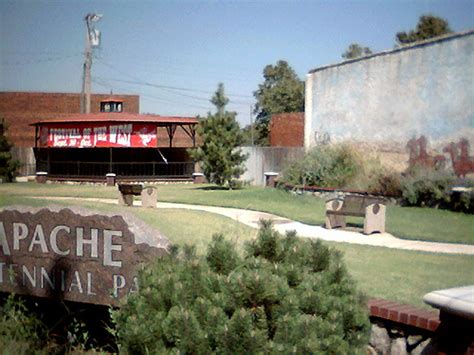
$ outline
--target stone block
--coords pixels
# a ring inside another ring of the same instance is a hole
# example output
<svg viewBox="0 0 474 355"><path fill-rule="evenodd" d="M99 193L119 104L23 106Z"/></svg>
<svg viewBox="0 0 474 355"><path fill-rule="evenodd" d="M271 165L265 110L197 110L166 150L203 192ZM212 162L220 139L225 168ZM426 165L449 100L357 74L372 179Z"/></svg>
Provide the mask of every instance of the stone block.
<svg viewBox="0 0 474 355"><path fill-rule="evenodd" d="M192 174L193 182L195 184L201 184L205 183L206 179L203 173L197 172L196 172Z"/></svg>
<svg viewBox="0 0 474 355"><path fill-rule="evenodd" d="M383 327L373 323L371 330L370 339L369 344L379 353L386 354L389 352L391 344L391 340L387 330Z"/></svg>
<svg viewBox="0 0 474 355"><path fill-rule="evenodd" d="M109 186L115 186L116 180L116 174L112 173L108 173L107 175L106 173L106 185Z"/></svg>
<svg viewBox="0 0 474 355"><path fill-rule="evenodd" d="M402 337L400 337L394 339L391 344L390 350L390 354L397 355L406 355L408 354L407 349L406 339Z"/></svg>
<svg viewBox="0 0 474 355"><path fill-rule="evenodd" d="M276 185L276 180L279 175L278 173L274 172L264 172L265 180L265 186L267 187L274 188Z"/></svg>
<svg viewBox="0 0 474 355"><path fill-rule="evenodd" d="M148 186L150 187L146 187L142 190L141 195L142 207L156 208L158 193L157 188L152 186Z"/></svg>

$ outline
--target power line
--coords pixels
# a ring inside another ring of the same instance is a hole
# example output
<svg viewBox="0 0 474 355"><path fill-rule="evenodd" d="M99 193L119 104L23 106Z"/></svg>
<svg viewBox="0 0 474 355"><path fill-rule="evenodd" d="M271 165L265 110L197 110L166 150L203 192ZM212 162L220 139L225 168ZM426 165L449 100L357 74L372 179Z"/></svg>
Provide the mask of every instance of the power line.
<svg viewBox="0 0 474 355"><path fill-rule="evenodd" d="M113 65L99 58L98 57L98 61L105 65L122 74L134 80L135 81L127 81L116 79L111 79L109 80L122 81L131 84L143 85L150 86L158 88L163 88L167 89L194 92L209 94L214 94L214 92L205 90L193 89L173 86L169 86L157 84L150 83L141 79L131 75L119 69ZM226 93L227 97L228 96L247 98L253 98L252 96L239 94ZM206 97L205 100L209 100ZM204 99L200 97L199 99Z"/></svg>
<svg viewBox="0 0 474 355"><path fill-rule="evenodd" d="M12 62L6 61L2 61L1 64L3 66L15 66L19 65L36 64L42 63L59 61L70 58L77 57L80 55L67 55L69 56L49 57L41 59L27 59L17 60Z"/></svg>
<svg viewBox="0 0 474 355"><path fill-rule="evenodd" d="M169 68L175 68L174 70L178 71L178 74L189 75L182 72L186 71L192 75L210 73L215 74L215 70L213 69L217 64L214 62L207 62L207 65L202 65L180 61L179 58L170 58L163 57L162 53L160 53L159 58L153 59L142 55L139 62L137 62L136 57L126 53L121 50L120 51L107 48L103 53L114 60L119 56L121 61L125 61L132 64L135 67L147 68L149 70L150 66L153 66L153 71L160 70L163 66L167 66L165 72L169 74ZM226 68L226 73L220 77L225 76L233 79L242 80L242 77L254 70L254 68L237 68L234 64L230 67ZM253 75L248 78L254 78ZM139 64L147 64L144 66ZM230 71L233 69L238 71ZM216 78L214 74L212 78Z"/></svg>
<svg viewBox="0 0 474 355"><path fill-rule="evenodd" d="M139 81L135 81L125 80L119 79L109 78L95 77L98 79L102 80L120 82L124 83L151 87L158 88L173 94L201 101L208 102L210 101L209 98L201 97L187 94L175 91L176 90L188 90L184 88L170 87L162 85L153 84L145 82ZM235 105L241 105L248 106L251 102L245 102L236 100L232 100L231 103Z"/></svg>
<svg viewBox="0 0 474 355"><path fill-rule="evenodd" d="M175 101L153 95L145 94L141 91L140 96L140 97L144 97L158 101L165 102L163 103L168 103L182 105L190 107L202 109L209 110L210 107L206 107L188 103L180 102ZM107 83L107 79L99 78L95 77L97 78L92 79L93 82L99 85L108 89L110 89L113 87L124 92L128 92L128 89L121 87L114 86L109 83Z"/></svg>
<svg viewBox="0 0 474 355"><path fill-rule="evenodd" d="M134 92L135 94L139 94L141 98L168 104L183 106L191 107L192 108L205 110L209 113L212 109L212 106L206 107L194 104L186 103L186 102L170 100L165 98L154 95L147 94L142 92ZM109 90L113 88L119 90L123 93L129 92L129 90L125 88L116 86L106 82L106 80L96 78L91 80L97 84L108 89ZM245 112L241 111L236 111L237 114L243 117L245 116Z"/></svg>

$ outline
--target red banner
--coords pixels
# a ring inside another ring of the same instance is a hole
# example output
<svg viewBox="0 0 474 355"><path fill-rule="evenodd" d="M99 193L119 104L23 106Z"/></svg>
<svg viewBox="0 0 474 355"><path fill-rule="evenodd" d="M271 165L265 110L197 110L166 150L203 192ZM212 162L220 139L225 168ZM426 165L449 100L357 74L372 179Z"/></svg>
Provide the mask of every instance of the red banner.
<svg viewBox="0 0 474 355"><path fill-rule="evenodd" d="M81 148L104 147L157 147L157 129L155 125L151 124L126 123L122 124L112 123L78 123L74 125L68 124L63 124L45 125L41 127L40 136L40 147L62 147Z"/></svg>

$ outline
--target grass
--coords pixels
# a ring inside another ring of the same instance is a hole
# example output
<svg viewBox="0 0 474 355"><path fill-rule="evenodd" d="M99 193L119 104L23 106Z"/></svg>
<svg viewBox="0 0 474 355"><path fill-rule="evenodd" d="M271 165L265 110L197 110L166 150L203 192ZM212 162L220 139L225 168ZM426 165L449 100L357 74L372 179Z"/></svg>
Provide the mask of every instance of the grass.
<svg viewBox="0 0 474 355"><path fill-rule="evenodd" d="M433 290L465 285L474 283L474 256L468 256L426 253L356 245L341 243L326 243L340 250L345 254L344 260L351 275L357 281L359 289L371 297L380 297L425 308L430 308L422 302L423 295ZM95 203L77 200L59 201L50 202L46 203L64 206L77 205L100 211L114 212L120 214L123 210L131 213L163 232L173 243L180 245L187 243L196 245L199 254L205 254L206 246L211 240L214 233L222 233L235 240L238 248L242 248L243 242L252 238L256 235L256 231L237 222L224 217L205 212L173 209L148 209L124 207L102 203ZM37 206L44 206L46 201L39 199L32 199L19 194L7 196L0 194L0 206L8 206L18 204ZM82 187L77 190L84 194L86 190L89 197L95 196L90 191L96 192L101 189L91 189ZM102 187L107 194L114 191Z"/></svg>
<svg viewBox="0 0 474 355"><path fill-rule="evenodd" d="M222 190L210 185L176 184L165 184L158 187L160 201L242 208L272 213L308 224L321 225L325 223L325 208L323 200L309 195L297 195L282 190L248 187L238 190ZM387 211L387 231L400 238L429 241L470 244L474 244L474 216L462 213L424 208L388 206ZM115 198L117 194L117 188L100 185L78 185L52 184L44 185L32 183L0 184L0 197L5 194L16 195L92 197ZM361 227L362 219L348 218L349 222Z"/></svg>
<svg viewBox="0 0 474 355"><path fill-rule="evenodd" d="M431 309L421 300L425 294L434 290L474 284L474 256L460 255L439 254L411 251L405 251L380 247L373 247L341 243L326 243L344 252L344 259L350 273L357 282L359 289L369 296L391 300L406 304L411 304L422 308Z"/></svg>
<svg viewBox="0 0 474 355"><path fill-rule="evenodd" d="M237 245L242 245L245 240L255 237L257 231L253 229L229 218L207 212L175 209L144 209L135 207L133 208L107 204L84 201L60 200L44 200L33 198L14 196L9 196L0 198L0 207L16 205L25 205L35 207L43 207L46 205L57 205L66 208L72 205L84 207L101 212L115 213L119 215L123 212L131 213L146 222L151 226L159 230L175 244L182 246L185 244L192 244L196 246L198 253L203 254L206 250L207 244L211 239L213 234L220 233L229 236L233 236Z"/></svg>

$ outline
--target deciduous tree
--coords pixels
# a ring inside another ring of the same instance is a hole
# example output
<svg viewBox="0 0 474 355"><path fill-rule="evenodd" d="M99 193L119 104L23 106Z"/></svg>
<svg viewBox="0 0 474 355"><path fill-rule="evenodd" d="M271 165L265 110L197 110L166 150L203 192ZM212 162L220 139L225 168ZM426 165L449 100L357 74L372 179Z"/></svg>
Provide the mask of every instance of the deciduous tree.
<svg viewBox="0 0 474 355"><path fill-rule="evenodd" d="M352 43L342 55L343 59L352 59L371 54L373 53L369 47L363 47L360 45L356 43Z"/></svg>
<svg viewBox="0 0 474 355"><path fill-rule="evenodd" d="M257 144L266 145L268 138L268 126L272 114L290 112L300 112L304 111L304 82L298 78L297 74L289 65L285 60L279 60L276 65L267 65L263 72L264 80L253 94L257 100L254 112L257 116L256 118Z"/></svg>
<svg viewBox="0 0 474 355"><path fill-rule="evenodd" d="M432 38L447 34L452 32L447 21L444 19L436 16L430 15L422 15L419 20L415 30L412 30L408 32L403 31L396 34L396 40L399 45L408 44Z"/></svg>

